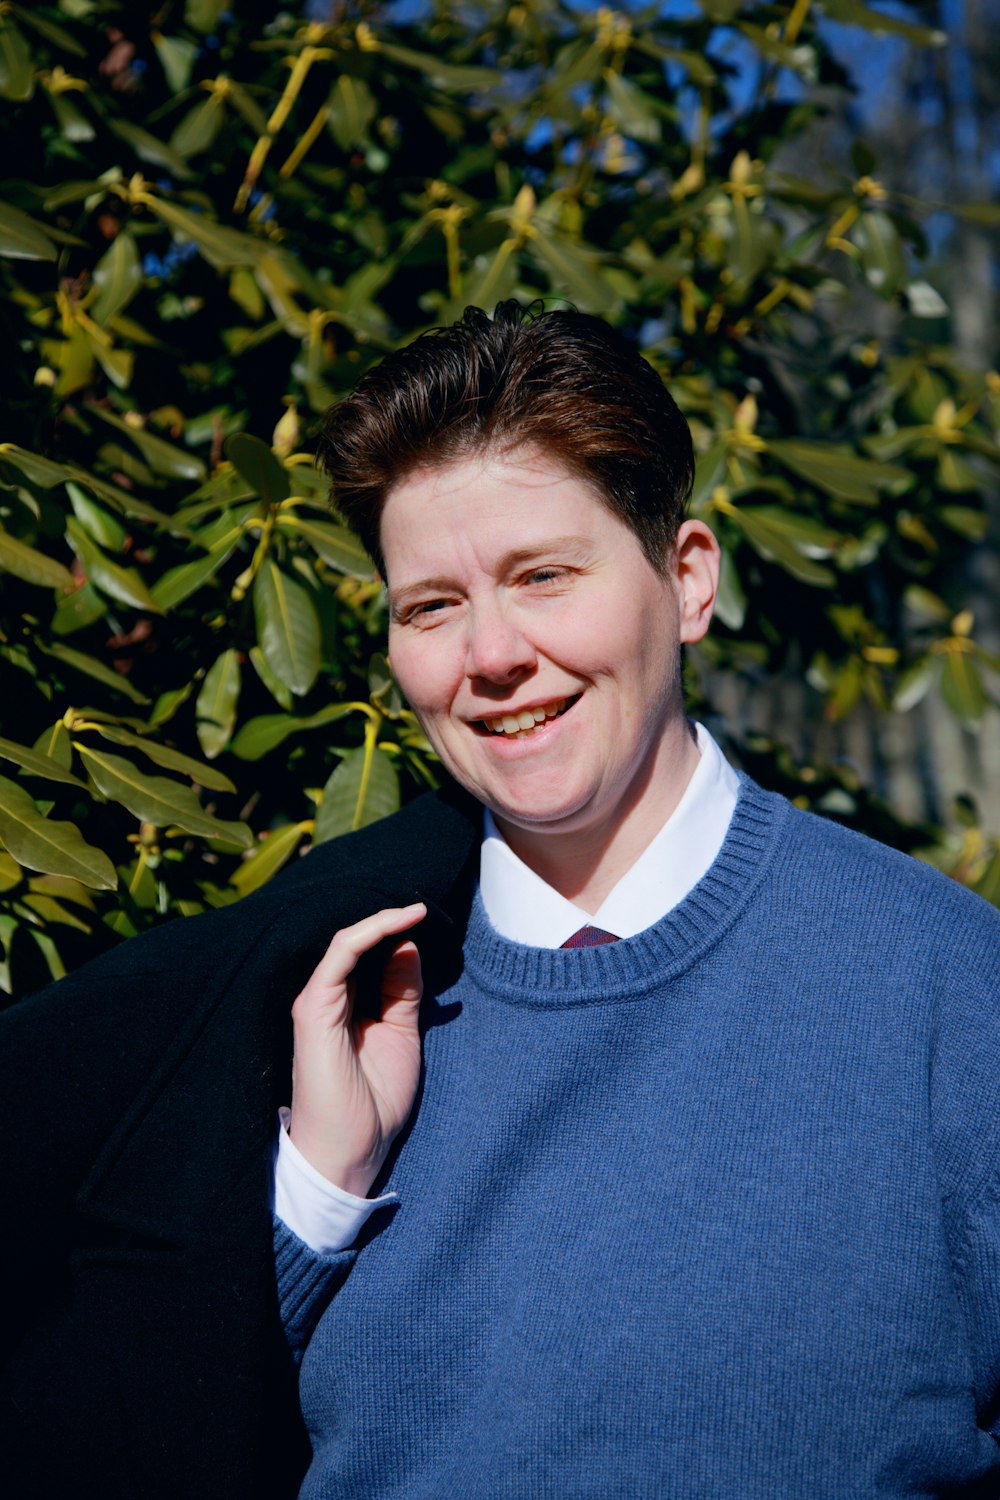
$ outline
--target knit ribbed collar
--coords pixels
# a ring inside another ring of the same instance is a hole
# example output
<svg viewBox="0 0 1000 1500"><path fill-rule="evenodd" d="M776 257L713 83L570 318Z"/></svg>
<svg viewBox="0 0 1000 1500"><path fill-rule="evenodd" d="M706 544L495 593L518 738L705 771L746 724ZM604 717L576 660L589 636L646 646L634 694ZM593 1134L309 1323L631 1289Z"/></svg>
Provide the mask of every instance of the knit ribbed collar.
<svg viewBox="0 0 1000 1500"><path fill-rule="evenodd" d="M636 936L605 946L570 950L534 948L506 940L491 927L478 894L473 904L464 948L465 972L480 989L506 1002L537 1007L576 1005L638 998L680 974L718 940L749 902L777 846L780 829L791 807L784 799L766 792L741 774L739 798L726 836L715 862L690 893L660 921Z"/></svg>

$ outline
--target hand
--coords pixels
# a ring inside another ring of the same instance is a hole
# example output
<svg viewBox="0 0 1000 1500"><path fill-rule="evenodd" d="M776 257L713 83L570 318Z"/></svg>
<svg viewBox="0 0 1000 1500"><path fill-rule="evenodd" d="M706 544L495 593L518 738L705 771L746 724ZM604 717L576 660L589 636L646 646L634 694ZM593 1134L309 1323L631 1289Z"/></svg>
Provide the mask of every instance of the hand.
<svg viewBox="0 0 1000 1500"><path fill-rule="evenodd" d="M323 1176L346 1191L364 1197L381 1168L392 1143L411 1113L419 1080L421 1053L418 1018L422 987L420 960L415 944L405 940L394 947L383 969L380 1018L355 1020L353 971L360 957L384 939L413 927L426 915L425 905L419 903L403 908L386 908L335 934L328 949L292 1007L294 1054L290 1136L296 1147Z"/></svg>

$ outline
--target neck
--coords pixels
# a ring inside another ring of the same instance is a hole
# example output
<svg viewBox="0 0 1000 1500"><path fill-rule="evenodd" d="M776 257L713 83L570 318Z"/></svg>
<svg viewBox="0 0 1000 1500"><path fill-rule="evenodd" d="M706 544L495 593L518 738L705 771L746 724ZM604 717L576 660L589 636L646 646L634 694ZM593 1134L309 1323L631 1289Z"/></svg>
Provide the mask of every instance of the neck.
<svg viewBox="0 0 1000 1500"><path fill-rule="evenodd" d="M555 890L590 915L594 915L617 884L647 848L676 809L700 760L693 726L684 719L675 740L664 741L643 777L631 787L628 800L615 806L605 817L563 829L522 828L497 815L495 820L508 845L529 868Z"/></svg>

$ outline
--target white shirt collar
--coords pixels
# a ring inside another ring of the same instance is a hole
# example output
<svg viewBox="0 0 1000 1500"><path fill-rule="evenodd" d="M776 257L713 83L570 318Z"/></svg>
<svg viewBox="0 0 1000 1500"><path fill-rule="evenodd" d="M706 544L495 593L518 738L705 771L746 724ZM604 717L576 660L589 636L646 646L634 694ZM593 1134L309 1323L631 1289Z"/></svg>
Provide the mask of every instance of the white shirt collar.
<svg viewBox="0 0 1000 1500"><path fill-rule="evenodd" d="M503 839L489 810L484 808L484 835L481 852L480 892L490 924L505 938L531 946L558 947L583 925L594 925L625 939L651 926L680 902L705 874L721 849L736 802L740 780L707 730L699 724L695 726L700 760L678 805L649 846L609 893L598 912L591 916L559 894L522 862Z"/></svg>

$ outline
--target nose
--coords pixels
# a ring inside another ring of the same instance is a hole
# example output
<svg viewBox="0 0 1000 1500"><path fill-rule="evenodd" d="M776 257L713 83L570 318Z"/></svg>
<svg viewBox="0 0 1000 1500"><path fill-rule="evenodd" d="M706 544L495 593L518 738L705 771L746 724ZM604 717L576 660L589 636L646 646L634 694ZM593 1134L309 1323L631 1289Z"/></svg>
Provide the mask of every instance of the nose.
<svg viewBox="0 0 1000 1500"><path fill-rule="evenodd" d="M466 672L469 677L499 684L507 684L535 667L537 663L537 651L516 620L495 602L485 603L481 601L469 614Z"/></svg>

